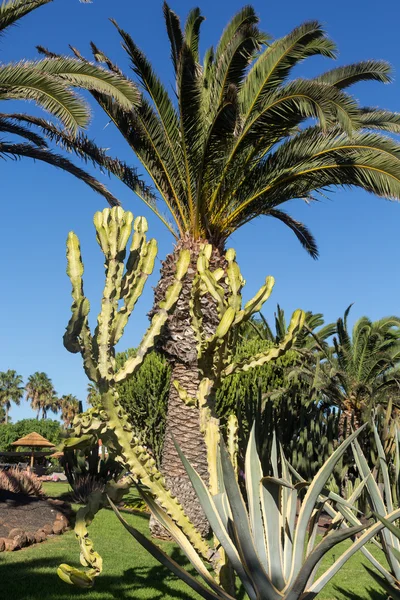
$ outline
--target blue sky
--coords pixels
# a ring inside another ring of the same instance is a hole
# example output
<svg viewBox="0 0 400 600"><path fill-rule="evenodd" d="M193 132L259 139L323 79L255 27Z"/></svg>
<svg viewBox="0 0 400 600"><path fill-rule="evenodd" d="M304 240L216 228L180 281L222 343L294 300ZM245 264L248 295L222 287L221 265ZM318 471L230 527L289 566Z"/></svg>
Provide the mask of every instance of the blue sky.
<svg viewBox="0 0 400 600"><path fill-rule="evenodd" d="M65 239L71 229L80 236L85 268L85 290L92 304L92 320L94 324L99 305L103 279L102 256L96 242L92 220L94 212L105 208L105 201L71 176L45 165L26 160L21 162L5 161L0 162L2 189L0 251L2 290L0 297L0 370L14 369L26 378L35 371L45 371L50 376L59 395L71 393L84 400L87 384L79 355L71 355L63 347L62 336L70 314L70 287L65 271ZM290 231L270 218L259 219L233 235L228 244L236 248L242 272L247 281L245 298L255 293L267 274L275 275L276 287L264 314L272 318L277 301L289 313L298 307L324 313L326 320L335 320L353 302L352 320L366 314L373 319L400 312L399 245L400 206L356 190L336 191L321 202L310 206L299 200L291 203L290 214L307 223L319 242L320 260L314 261L306 254ZM160 1L94 0L93 4L83 4L76 0L57 0L26 17L0 41L0 58L3 62L36 57L35 45L41 44L57 52L67 52L69 43L89 55L89 42L93 40L128 72L128 63L120 46L118 36L107 18L114 17L146 52L165 82L172 87L172 73ZM319 19L339 47L338 65L372 58L387 59L399 72L398 27L400 12L398 0L386 0L383 10L369 9L369 2L305 0L301 2L277 3L254 0L263 28L275 37L282 36L304 20ZM150 233L159 241L159 260L172 250L173 239L160 222L118 181L96 173L123 202L123 207L148 218ZM202 33L202 50L217 40L222 29L232 14L245 3L237 0L202 0L199 4L206 19ZM352 89L363 104L400 111L400 84L395 72L395 82L389 85L362 84ZM132 154L101 112L95 110L89 133L99 145L109 148L111 153L136 164ZM147 313L152 303L152 287L156 284L160 265L159 261L126 331L120 349L136 345L147 327ZM313 58L304 63L297 74L309 76L334 67L333 61ZM25 400L21 406L12 408L13 421L34 415ZM195 3L176 0L170 6L183 17Z"/></svg>

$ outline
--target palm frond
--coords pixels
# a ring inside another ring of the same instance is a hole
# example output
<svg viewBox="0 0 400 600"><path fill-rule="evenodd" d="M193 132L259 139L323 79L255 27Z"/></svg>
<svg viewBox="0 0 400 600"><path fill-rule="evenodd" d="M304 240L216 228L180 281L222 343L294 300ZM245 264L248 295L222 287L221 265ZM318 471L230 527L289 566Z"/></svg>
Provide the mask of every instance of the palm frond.
<svg viewBox="0 0 400 600"><path fill-rule="evenodd" d="M388 83L392 81L392 70L390 64L385 61L369 60L345 66L342 66L329 71L315 78L315 81L334 86L339 89L343 89L361 81L377 81L383 83Z"/></svg>
<svg viewBox="0 0 400 600"><path fill-rule="evenodd" d="M89 110L83 101L67 87L66 83L44 72L39 71L36 67L36 63L22 62L0 66L0 99L22 99L33 100L42 108L60 119L67 128L74 131L79 127L85 127L89 120Z"/></svg>
<svg viewBox="0 0 400 600"><path fill-rule="evenodd" d="M39 147L46 148L47 144L46 140L41 136L35 132L30 130L29 128L25 127L20 124L15 122L10 115L4 114L0 114L0 132L4 132L14 134L20 137L22 137Z"/></svg>
<svg viewBox="0 0 400 600"><path fill-rule="evenodd" d="M200 29L202 22L206 19L201 14L199 8L193 8L189 13L185 25L185 29L184 38L186 43L190 48L194 59L198 64L199 60L199 39Z"/></svg>
<svg viewBox="0 0 400 600"><path fill-rule="evenodd" d="M48 149L39 148L30 144L22 143L11 143L0 141L0 157L7 158L17 159L25 157L41 161L54 166L72 174L85 183L95 191L103 196L111 206L116 206L120 205L118 199L113 196L106 187L85 171L75 165L65 157L54 153Z"/></svg>
<svg viewBox="0 0 400 600"><path fill-rule="evenodd" d="M182 48L183 42L183 35L180 23L180 20L176 13L171 10L168 4L164 0L163 7L164 17L171 48L171 57L173 64L175 72L177 72L180 53Z"/></svg>
<svg viewBox="0 0 400 600"><path fill-rule="evenodd" d="M106 94L115 100L124 110L130 110L140 103L140 94L136 86L129 79L114 73L90 62L62 56L57 58L46 58L33 64L39 72L64 80L71 86L81 88Z"/></svg>
<svg viewBox="0 0 400 600"><path fill-rule="evenodd" d="M325 189L331 186L357 186L388 199L400 199L400 145L381 135L369 133L356 133L350 138L344 134L338 135L335 131L321 136L318 128L311 128L302 132L282 145L250 174L249 180L242 185L237 196L237 204L226 218L225 226L238 227L240 222L261 214L268 214L269 209L273 208L290 199L307 197L312 191Z"/></svg>
<svg viewBox="0 0 400 600"><path fill-rule="evenodd" d="M3 32L8 27L16 23L21 18L37 8L50 2L53 0L9 0L7 1L3 1L0 6L0 31Z"/></svg>
<svg viewBox="0 0 400 600"><path fill-rule="evenodd" d="M400 133L400 113L374 108L365 107L360 110L358 119L362 128L370 130L378 130L398 134Z"/></svg>
<svg viewBox="0 0 400 600"><path fill-rule="evenodd" d="M306 226L302 223L294 219L285 212L277 209L273 209L269 212L269 216L276 218L286 225L296 236L305 250L309 253L312 258L317 259L319 254L316 242L314 237Z"/></svg>
<svg viewBox="0 0 400 600"><path fill-rule="evenodd" d="M264 51L254 63L241 90L240 99L244 116L246 120L262 105L264 96L286 80L292 68L301 61L310 56L318 54L331 57L335 57L335 45L327 38L321 25L315 21L303 24L281 39L277 40L268 47Z"/></svg>

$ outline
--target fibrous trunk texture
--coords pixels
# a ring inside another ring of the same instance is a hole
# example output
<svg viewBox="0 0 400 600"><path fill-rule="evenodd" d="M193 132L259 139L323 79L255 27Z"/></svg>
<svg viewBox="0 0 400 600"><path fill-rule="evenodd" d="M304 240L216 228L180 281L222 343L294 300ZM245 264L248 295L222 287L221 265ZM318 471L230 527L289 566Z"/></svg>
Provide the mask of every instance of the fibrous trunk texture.
<svg viewBox="0 0 400 600"><path fill-rule="evenodd" d="M193 280L196 274L196 266L198 254L203 241L194 241L187 235L178 242L174 251L162 264L160 280L155 290L155 307L163 299L167 287L172 282L178 256L181 249L188 248L191 252L191 264L183 284L183 288L174 312L170 315L157 345L158 350L162 352L170 363L172 370L164 444L161 466L161 470L171 491L180 501L187 515L203 535L208 535L209 526L174 445L172 434L183 452L206 482L208 478L206 448L200 429L199 410L195 407L188 407L179 397L173 382L177 380L190 396L196 397L200 376L197 361L196 341L191 325L189 305ZM203 325L208 334L213 334L219 321L214 300L208 294L202 297ZM213 248L210 264L211 270L225 266L225 260L218 248ZM151 524L151 533L158 537L167 537L166 532L153 520Z"/></svg>

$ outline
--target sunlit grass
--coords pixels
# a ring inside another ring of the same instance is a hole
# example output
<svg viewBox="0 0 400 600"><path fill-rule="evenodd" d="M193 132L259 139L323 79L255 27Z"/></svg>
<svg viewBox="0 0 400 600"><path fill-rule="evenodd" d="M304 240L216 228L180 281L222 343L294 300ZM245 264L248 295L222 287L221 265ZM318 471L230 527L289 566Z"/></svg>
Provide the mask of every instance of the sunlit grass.
<svg viewBox="0 0 400 600"><path fill-rule="evenodd" d="M90 528L91 537L104 560L104 572L98 579L93 590L81 590L73 588L59 580L56 574L57 565L64 562L79 567L79 553L78 546L72 531L50 539L45 543L16 552L0 554L0 598L11 600L146 600L198 599L198 596L162 567L137 544L109 510L103 510L97 516ZM357 553L344 567L318 597L318 600L386 600L387 596L368 575L363 566L366 562L361 553ZM148 520L146 516L126 514L127 520L143 533L148 534ZM59 483L46 483L44 487L48 495L59 496L68 490L68 485ZM160 543L164 549L180 561L184 562L173 543ZM346 542L325 558L323 567L327 568L347 544ZM347 595L340 590L345 590L351 594Z"/></svg>

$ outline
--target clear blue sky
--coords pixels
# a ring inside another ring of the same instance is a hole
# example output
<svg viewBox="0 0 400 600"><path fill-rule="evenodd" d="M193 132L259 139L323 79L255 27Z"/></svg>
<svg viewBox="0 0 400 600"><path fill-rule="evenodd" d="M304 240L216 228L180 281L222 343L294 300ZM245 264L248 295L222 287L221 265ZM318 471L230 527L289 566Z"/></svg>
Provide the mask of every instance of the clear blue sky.
<svg viewBox="0 0 400 600"><path fill-rule="evenodd" d="M96 319L103 279L102 256L96 242L92 219L94 212L105 207L104 200L72 177L43 164L27 161L1 163L2 213L0 243L0 268L2 283L0 298L0 370L15 369L26 378L35 371L45 371L50 376L59 395L71 393L84 400L87 383L79 355L71 355L63 347L62 336L70 314L70 287L65 271L65 240L69 230L74 230L80 237L86 272L85 276L86 292L92 303L92 324ZM355 302L352 319L366 314L375 319L388 314L400 313L399 243L400 206L358 191L335 191L330 194L330 199L310 206L301 201L292 201L291 214L308 224L319 242L320 258L316 263L306 254L290 231L270 218L258 219L231 237L230 244L236 248L243 274L247 281L245 297L254 294L268 273L276 277L275 291L264 313L272 317L277 301L288 313L298 307L324 313L326 320L335 320L351 302ZM169 49L162 16L161 1L95 0L93 4L83 4L76 0L56 0L27 17L0 41L0 57L3 62L36 57L35 44L42 44L57 52L67 52L70 43L89 56L89 40L93 41L128 71L128 66L117 35L107 18L114 17L147 53L165 82L172 83ZM371 58L387 59L400 72L400 62L398 25L400 14L399 0L386 0L380 11L378 3L364 2L306 0L302 2L276 3L254 0L263 28L277 38L305 20L320 19L340 48L339 65ZM207 19L203 25L202 48L216 42L223 27L231 15L245 3L238 0L202 0L199 4ZM172 248L172 237L132 193L114 178L107 182L125 208L148 217L151 234L158 239L161 260ZM362 84L352 90L363 103L400 111L400 84L397 78L392 85ZM102 146L132 163L136 161L104 115L96 110L89 134ZM152 289L158 278L159 262L125 334L120 350L137 344L147 326L146 314L152 304ZM298 74L309 76L334 67L333 61L313 58L305 62ZM171 7L183 17L194 4L185 0L171 0ZM13 421L34 415L25 401L20 408L12 407ZM107 177L97 173L100 179L106 181Z"/></svg>

